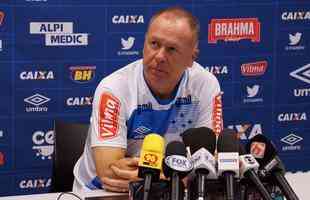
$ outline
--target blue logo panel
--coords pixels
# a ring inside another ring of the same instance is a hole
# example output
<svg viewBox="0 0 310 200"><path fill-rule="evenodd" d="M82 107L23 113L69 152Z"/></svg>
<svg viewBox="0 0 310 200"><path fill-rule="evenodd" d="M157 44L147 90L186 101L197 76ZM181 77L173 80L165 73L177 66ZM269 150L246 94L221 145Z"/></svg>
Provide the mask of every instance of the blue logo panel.
<svg viewBox="0 0 310 200"><path fill-rule="evenodd" d="M14 183L14 193L18 195L36 193L46 193L50 191L51 187L51 173L46 171L38 171L35 173L27 173L19 174L15 175L13 185Z"/></svg>
<svg viewBox="0 0 310 200"><path fill-rule="evenodd" d="M41 119L35 118L18 118L16 121L16 128L17 126L16 132L19 133L16 137L19 138L16 142L15 150L16 154L16 168L19 169L37 167L49 167L52 165L52 161L54 150L54 137L53 124L54 118L43 118L43 120L41 116Z"/></svg>
<svg viewBox="0 0 310 200"><path fill-rule="evenodd" d="M58 92L54 90L38 90L28 91L22 90L18 89L20 90L16 90L16 96L15 101L16 113L19 115L25 115L23 114L32 115L44 115L57 113L59 111L57 102L59 101L58 98Z"/></svg>
<svg viewBox="0 0 310 200"><path fill-rule="evenodd" d="M12 142L11 142L13 135L12 128L11 130L12 120L8 118L0 118L0 146L11 146Z"/></svg>
<svg viewBox="0 0 310 200"><path fill-rule="evenodd" d="M310 97L310 60L305 56L299 56L295 55L294 57L289 57L287 56L283 57L279 56L277 60L278 60L275 86L276 102L278 104L288 104L305 103L309 103Z"/></svg>
<svg viewBox="0 0 310 200"><path fill-rule="evenodd" d="M19 24L16 24L16 58L19 60L27 60L31 59L40 60L44 60L63 59L64 54L67 60L74 59L74 60L89 59L100 59L104 57L104 50L105 40L103 36L105 33L105 24L90 23L98 21L96 19L104 19L105 15L104 9L100 8L78 7L72 7L69 9L66 7L52 7L55 9L51 9L47 7L42 7L38 10L36 7L16 7L16 20Z"/></svg>
<svg viewBox="0 0 310 200"><path fill-rule="evenodd" d="M12 192L13 180L13 176L5 174L6 175L0 175L0 196L6 196L14 194Z"/></svg>
<svg viewBox="0 0 310 200"><path fill-rule="evenodd" d="M74 114L74 113L78 112L82 114L83 113L90 115L92 107L93 98L94 92L94 88L90 88L92 89L76 89L64 90L64 94L62 100L62 113L70 113Z"/></svg>
<svg viewBox="0 0 310 200"><path fill-rule="evenodd" d="M1 97L0 112L0 116L4 116L6 117L12 113L12 87L8 85L9 82L10 84L12 80L11 76L12 77L11 73L12 68L10 63L1 63L0 61L0 75L1 73L0 85L2 86L1 91Z"/></svg>
<svg viewBox="0 0 310 200"><path fill-rule="evenodd" d="M12 170L13 166L13 157L12 148L7 146L4 146L0 145L0 172L6 172L10 170Z"/></svg>

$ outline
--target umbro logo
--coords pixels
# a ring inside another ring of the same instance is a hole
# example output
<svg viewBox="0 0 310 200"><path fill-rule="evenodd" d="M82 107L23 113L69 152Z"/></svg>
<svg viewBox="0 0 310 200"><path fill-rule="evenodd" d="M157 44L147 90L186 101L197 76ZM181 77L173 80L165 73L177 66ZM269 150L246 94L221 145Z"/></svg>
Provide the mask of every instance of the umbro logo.
<svg viewBox="0 0 310 200"><path fill-rule="evenodd" d="M49 101L50 101L50 99L44 96L39 94L34 94L36 95L33 95L29 97L24 99L24 101L35 106L39 106Z"/></svg>
<svg viewBox="0 0 310 200"><path fill-rule="evenodd" d="M303 138L294 134L290 134L285 137L281 139L281 141L287 144L292 145L293 145L301 141L302 139L303 141Z"/></svg>
<svg viewBox="0 0 310 200"><path fill-rule="evenodd" d="M134 130L134 132L140 134L144 134L150 131L151 129L148 128L144 126L142 126L138 127L138 128Z"/></svg>
<svg viewBox="0 0 310 200"><path fill-rule="evenodd" d="M310 63L306 65L291 72L289 75L299 80L307 83L310 84Z"/></svg>

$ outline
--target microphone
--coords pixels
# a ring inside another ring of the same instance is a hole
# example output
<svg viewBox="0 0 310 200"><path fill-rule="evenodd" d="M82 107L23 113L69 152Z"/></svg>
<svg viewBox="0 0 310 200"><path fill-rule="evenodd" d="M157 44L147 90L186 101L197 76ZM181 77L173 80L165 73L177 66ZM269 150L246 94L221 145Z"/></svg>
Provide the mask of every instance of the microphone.
<svg viewBox="0 0 310 200"><path fill-rule="evenodd" d="M138 170L138 177L146 179L144 181L144 187L143 200L148 200L152 181L158 181L160 176L160 172L162 168L162 164L164 148L164 138L161 136L157 134L151 133L153 134L149 134L144 138L140 154L140 157L138 165L139 169Z"/></svg>
<svg viewBox="0 0 310 200"><path fill-rule="evenodd" d="M166 178L170 177L171 183L171 200L183 200L184 196L183 191L184 188L183 183L181 180L182 179L193 169L193 165L191 161L191 160L186 157L186 149L184 143L179 141L172 141L167 145L165 153L165 158L163 164L163 172Z"/></svg>
<svg viewBox="0 0 310 200"><path fill-rule="evenodd" d="M246 146L247 151L251 153L256 159L259 162L262 175L265 176L269 175L275 180L281 191L283 193L287 200L299 200L299 199L296 194L293 190L284 176L284 171L285 171L283 163L277 155L277 152L274 144L262 134L258 134L252 138Z"/></svg>
<svg viewBox="0 0 310 200"><path fill-rule="evenodd" d="M206 195L206 179L209 178L216 179L217 175L215 167L215 157L211 154L215 152L216 137L215 133L210 129L206 127L202 127L198 128L192 128L187 130L181 134L184 144L189 147L192 152L195 153L191 156L194 166L194 172L191 177L195 174L198 178L198 191L193 193L198 195L198 200L204 200Z"/></svg>
<svg viewBox="0 0 310 200"><path fill-rule="evenodd" d="M218 158L218 175L223 177L226 183L226 199L229 200L233 200L234 198L235 181L234 178L238 178L239 176L239 142L234 131L230 129L224 129L220 134L218 138L217 144Z"/></svg>
<svg viewBox="0 0 310 200"><path fill-rule="evenodd" d="M263 184L260 180L257 174L258 168L259 168L259 164L256 160L252 154L246 154L245 150L242 144L240 142L239 147L239 151L240 157L239 155L240 177L243 178L247 178L251 180L257 188L264 200L273 200L273 199Z"/></svg>

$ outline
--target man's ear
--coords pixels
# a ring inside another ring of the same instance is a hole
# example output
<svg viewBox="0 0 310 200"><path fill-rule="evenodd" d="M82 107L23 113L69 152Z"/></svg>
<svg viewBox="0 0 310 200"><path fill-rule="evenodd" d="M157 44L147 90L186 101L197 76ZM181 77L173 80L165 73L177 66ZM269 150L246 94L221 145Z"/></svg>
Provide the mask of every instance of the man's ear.
<svg viewBox="0 0 310 200"><path fill-rule="evenodd" d="M194 59L192 60L196 60L197 59L199 54L199 50L197 46L196 46L193 52L192 58Z"/></svg>

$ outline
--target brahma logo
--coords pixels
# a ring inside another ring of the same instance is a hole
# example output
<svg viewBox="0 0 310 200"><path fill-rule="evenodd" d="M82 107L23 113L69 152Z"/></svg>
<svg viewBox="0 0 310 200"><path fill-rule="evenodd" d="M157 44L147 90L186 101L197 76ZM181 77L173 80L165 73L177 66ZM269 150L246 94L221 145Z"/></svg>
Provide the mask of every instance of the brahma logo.
<svg viewBox="0 0 310 200"><path fill-rule="evenodd" d="M114 15L112 18L112 23L115 24L137 24L144 23L144 19L143 15Z"/></svg>
<svg viewBox="0 0 310 200"><path fill-rule="evenodd" d="M250 139L255 136L259 134L262 134L262 125L260 124L253 124L255 125L249 124L244 124L240 125L230 125L226 128L232 129L237 131L237 136L242 140Z"/></svg>
<svg viewBox="0 0 310 200"><path fill-rule="evenodd" d="M93 97L91 96L86 97L88 96L84 97L69 97L66 101L67 106L91 106L92 104Z"/></svg>
<svg viewBox="0 0 310 200"><path fill-rule="evenodd" d="M280 113L278 116L278 121L281 122L296 121L303 121L307 120L307 116L305 112L301 112L303 113Z"/></svg>
<svg viewBox="0 0 310 200"><path fill-rule="evenodd" d="M283 12L281 16L282 18L282 20L287 21L305 20L310 20L310 11L296 11L294 12Z"/></svg>
<svg viewBox="0 0 310 200"><path fill-rule="evenodd" d="M26 107L26 112L46 112L48 111L48 107L40 107L40 105L44 104L50 101L50 98L48 98L44 96L39 94L34 94L36 95L33 95L24 99L24 102L28 103L36 107Z"/></svg>
<svg viewBox="0 0 310 200"><path fill-rule="evenodd" d="M51 178L40 178L38 179L33 179L23 180L19 183L19 187L22 189L29 189L42 188L46 188L51 186Z"/></svg>
<svg viewBox="0 0 310 200"><path fill-rule="evenodd" d="M5 14L3 13L5 12L0 11L0 27L3 23Z"/></svg>
<svg viewBox="0 0 310 200"><path fill-rule="evenodd" d="M5 158L4 153L0 151L0 167L4 165L5 163Z"/></svg>
<svg viewBox="0 0 310 200"><path fill-rule="evenodd" d="M281 138L281 142L283 142L289 145L290 146L284 146L282 147L282 151L288 151L301 150L301 145L294 145L303 140L303 138L297 135L293 134L288 134L290 135L285 136L287 137Z"/></svg>
<svg viewBox="0 0 310 200"><path fill-rule="evenodd" d="M228 69L227 65L214 65L210 66L206 66L205 69L209 72L215 75L228 74Z"/></svg>
<svg viewBox="0 0 310 200"><path fill-rule="evenodd" d="M106 92L101 95L100 101L99 120L99 133L98 138L101 140L112 138L116 137L119 127L118 122L119 124L120 105L121 107L119 99L112 95L112 94Z"/></svg>
<svg viewBox="0 0 310 200"><path fill-rule="evenodd" d="M50 160L54 151L54 131L50 130L51 131L47 131L46 133L42 131L38 131L34 132L32 136L32 140L34 145L32 148L36 153L36 156L42 158L40 159L45 160L46 158Z"/></svg>
<svg viewBox="0 0 310 200"><path fill-rule="evenodd" d="M51 70L47 71L39 70L41 71L24 71L20 73L20 79L23 80L51 80L55 79L54 74L55 73Z"/></svg>
<svg viewBox="0 0 310 200"><path fill-rule="evenodd" d="M292 77L304 82L310 84L310 63L297 69L291 72L289 75L292 76Z"/></svg>
<svg viewBox="0 0 310 200"><path fill-rule="evenodd" d="M216 96L214 97L213 102L212 122L212 128L215 134L219 135L220 133L223 129L223 118L222 101L222 96L223 92L221 92Z"/></svg>
<svg viewBox="0 0 310 200"><path fill-rule="evenodd" d="M30 22L30 34L41 34L45 35L45 46L87 46L88 44L88 33L73 33L73 22Z"/></svg>
<svg viewBox="0 0 310 200"><path fill-rule="evenodd" d="M239 41L245 39L249 39L253 42L260 42L260 23L257 18L234 18L232 19L211 19L211 21L209 25L208 38L208 42L211 43L217 43L218 40L229 41Z"/></svg>
<svg viewBox="0 0 310 200"><path fill-rule="evenodd" d="M259 76L263 75L266 71L268 65L267 61L258 61L256 62L249 63L243 64L241 66L241 72L243 76Z"/></svg>
<svg viewBox="0 0 310 200"><path fill-rule="evenodd" d="M121 38L122 51L118 51L117 53L119 56L124 55L139 55L139 51L128 51L133 47L135 39L135 38L130 36L127 40L123 38Z"/></svg>
<svg viewBox="0 0 310 200"><path fill-rule="evenodd" d="M96 66L73 66L69 67L69 68L71 72L70 79L78 83L86 83L91 81L94 80L95 76L95 74Z"/></svg>

